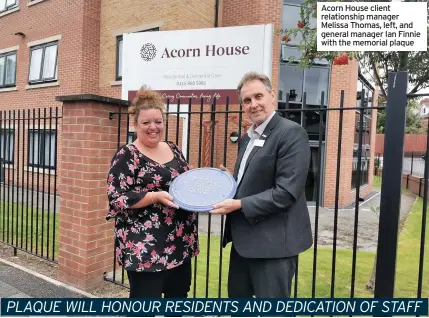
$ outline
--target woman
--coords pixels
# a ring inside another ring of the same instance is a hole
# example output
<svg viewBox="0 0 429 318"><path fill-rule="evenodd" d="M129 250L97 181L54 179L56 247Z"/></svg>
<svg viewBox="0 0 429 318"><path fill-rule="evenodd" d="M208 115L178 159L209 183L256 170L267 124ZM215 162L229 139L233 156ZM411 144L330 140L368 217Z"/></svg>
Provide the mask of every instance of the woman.
<svg viewBox="0 0 429 318"><path fill-rule="evenodd" d="M186 298L191 286L191 258L199 253L196 219L195 213L190 213L178 208L173 202L168 192L170 183L180 174L190 169L187 162L179 148L170 141L162 142L164 131L164 104L159 93L142 88L138 92L128 112L133 116L137 138L134 142L121 147L113 157L107 179L109 204L110 210L106 219L115 218L116 259L127 271L130 288L130 298L146 298L155 297Z"/></svg>

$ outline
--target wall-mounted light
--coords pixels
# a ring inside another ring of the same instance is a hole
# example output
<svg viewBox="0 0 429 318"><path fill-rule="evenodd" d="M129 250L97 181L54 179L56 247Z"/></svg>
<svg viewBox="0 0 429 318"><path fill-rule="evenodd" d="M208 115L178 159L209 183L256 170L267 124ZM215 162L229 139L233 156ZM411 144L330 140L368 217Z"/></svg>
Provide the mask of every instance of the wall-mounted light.
<svg viewBox="0 0 429 318"><path fill-rule="evenodd" d="M239 138L239 134L238 133L234 131L234 132L231 133L229 137L231 142L234 143L236 143L237 142Z"/></svg>

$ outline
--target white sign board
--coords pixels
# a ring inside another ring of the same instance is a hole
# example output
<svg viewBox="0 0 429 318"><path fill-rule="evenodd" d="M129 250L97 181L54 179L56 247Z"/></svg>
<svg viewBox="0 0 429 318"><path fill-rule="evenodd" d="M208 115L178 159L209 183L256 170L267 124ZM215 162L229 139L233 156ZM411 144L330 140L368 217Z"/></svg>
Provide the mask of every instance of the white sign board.
<svg viewBox="0 0 429 318"><path fill-rule="evenodd" d="M216 98L218 103L225 103L227 95L231 104L238 103L236 88L241 78L246 72L253 71L263 73L271 78L272 59L273 25L252 25L245 26L167 31L132 33L123 35L123 56L122 99L132 100L136 92L142 85L146 85L162 94L165 99L169 99L171 104L176 104L179 97L187 104L189 97L197 102L203 97L205 102L210 103Z"/></svg>

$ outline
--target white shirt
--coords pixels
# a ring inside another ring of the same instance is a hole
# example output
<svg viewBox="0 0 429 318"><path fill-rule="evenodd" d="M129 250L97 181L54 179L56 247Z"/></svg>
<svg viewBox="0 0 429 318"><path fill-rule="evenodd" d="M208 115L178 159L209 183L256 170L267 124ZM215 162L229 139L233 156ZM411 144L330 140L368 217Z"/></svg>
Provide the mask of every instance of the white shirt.
<svg viewBox="0 0 429 318"><path fill-rule="evenodd" d="M240 164L240 166L237 178L237 183L238 185L241 181L243 175L247 160L252 150L253 150L255 141L259 139L263 133L266 127L275 114L277 112L273 111L271 115L261 124L255 128L255 124L249 129L247 133L250 138L246 149Z"/></svg>

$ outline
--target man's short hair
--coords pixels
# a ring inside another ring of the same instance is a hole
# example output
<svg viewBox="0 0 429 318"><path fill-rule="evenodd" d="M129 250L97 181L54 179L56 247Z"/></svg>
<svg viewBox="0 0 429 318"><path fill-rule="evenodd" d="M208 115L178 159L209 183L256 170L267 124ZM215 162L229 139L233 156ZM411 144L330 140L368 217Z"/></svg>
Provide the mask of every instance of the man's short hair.
<svg viewBox="0 0 429 318"><path fill-rule="evenodd" d="M254 72L247 72L242 78L238 85L237 90L238 95L240 96L241 90L244 85L245 84L249 82L254 80L258 80L262 82L266 88L268 92L272 92L272 87L270 79L265 75L260 73Z"/></svg>

